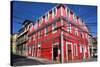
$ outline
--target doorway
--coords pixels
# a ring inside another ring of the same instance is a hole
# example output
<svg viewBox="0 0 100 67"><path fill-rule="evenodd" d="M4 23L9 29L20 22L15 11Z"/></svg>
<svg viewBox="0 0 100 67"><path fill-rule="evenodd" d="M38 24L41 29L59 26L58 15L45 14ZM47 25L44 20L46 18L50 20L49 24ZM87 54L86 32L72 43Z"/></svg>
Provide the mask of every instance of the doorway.
<svg viewBox="0 0 100 67"><path fill-rule="evenodd" d="M58 45L53 45L53 61L57 61L58 53Z"/></svg>
<svg viewBox="0 0 100 67"><path fill-rule="evenodd" d="M67 47L68 49L68 61L72 61L72 53L71 44L66 45L69 47Z"/></svg>

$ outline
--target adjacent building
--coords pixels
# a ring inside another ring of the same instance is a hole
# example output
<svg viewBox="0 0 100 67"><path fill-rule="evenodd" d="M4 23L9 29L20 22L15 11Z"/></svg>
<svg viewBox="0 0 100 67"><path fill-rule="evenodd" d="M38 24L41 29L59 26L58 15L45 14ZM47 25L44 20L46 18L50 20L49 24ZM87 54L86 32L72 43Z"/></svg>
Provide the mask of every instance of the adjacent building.
<svg viewBox="0 0 100 67"><path fill-rule="evenodd" d="M32 23L33 22L29 20L25 20L22 24L22 28L17 32L19 32L17 38L17 54L24 56L28 55L27 54L27 47L28 35L27 35L29 28Z"/></svg>
<svg viewBox="0 0 100 67"><path fill-rule="evenodd" d="M18 33L15 33L11 35L11 52L14 54L16 54L16 50L17 46L16 47L17 43L16 45L17 40L16 42Z"/></svg>
<svg viewBox="0 0 100 67"><path fill-rule="evenodd" d="M92 43L90 46L90 56L93 58L97 58L97 37L92 37L91 43Z"/></svg>
<svg viewBox="0 0 100 67"><path fill-rule="evenodd" d="M90 36L89 31L83 20L78 16L71 10L65 5L61 4L59 4L50 10L42 16L36 20L34 24L31 24L29 28L26 30L28 31L27 34L21 32L19 36L18 37L19 43L18 41L17 47L18 45L18 50L24 50L20 52L22 53L20 54L27 53L27 56L35 57L40 58L42 58L53 61L57 61L61 63L77 61L78 60L83 61L81 60L86 60L90 57L89 44L90 41L89 36ZM24 38L24 34L25 36L24 41L21 41L22 35ZM27 48L26 51L24 51L25 47ZM22 27L23 31L25 30ZM27 39L28 37L28 41ZM28 42L25 42L26 41ZM21 45L22 44L24 45Z"/></svg>

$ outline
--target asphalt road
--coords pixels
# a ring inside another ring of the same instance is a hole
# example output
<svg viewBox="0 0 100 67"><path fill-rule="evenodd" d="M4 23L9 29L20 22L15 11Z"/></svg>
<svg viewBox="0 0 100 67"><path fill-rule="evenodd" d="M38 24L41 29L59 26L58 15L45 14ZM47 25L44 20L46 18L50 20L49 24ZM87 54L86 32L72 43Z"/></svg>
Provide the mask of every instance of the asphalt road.
<svg viewBox="0 0 100 67"><path fill-rule="evenodd" d="M26 57L15 55L12 54L11 57L11 65L14 66L20 66L33 65L39 65L46 64L39 61L34 59L30 59Z"/></svg>
<svg viewBox="0 0 100 67"><path fill-rule="evenodd" d="M43 65L48 63L44 63L40 61L35 59L30 59L26 57L20 56L19 55L15 55L13 54L11 55L11 66ZM97 61L97 58L91 58L88 61L83 61L83 62L93 62L93 61ZM80 62L80 61L76 61L76 62ZM81 62L82 62L82 61Z"/></svg>

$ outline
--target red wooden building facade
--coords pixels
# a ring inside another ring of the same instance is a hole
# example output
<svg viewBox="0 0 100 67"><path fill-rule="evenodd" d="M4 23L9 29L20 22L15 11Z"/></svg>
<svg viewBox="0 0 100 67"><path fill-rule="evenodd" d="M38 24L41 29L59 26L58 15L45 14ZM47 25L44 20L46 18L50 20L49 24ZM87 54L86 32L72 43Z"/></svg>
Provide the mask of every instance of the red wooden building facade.
<svg viewBox="0 0 100 67"><path fill-rule="evenodd" d="M77 16L76 16L74 12L72 11L66 6L62 4L58 5L46 13L37 20L36 19L36 23L31 25L30 28L30 30L28 32L28 36L29 38L27 44L27 56L35 57L40 58L48 59L49 60L62 62L62 63L71 61L87 59L89 58L89 31L88 29L82 20Z"/></svg>

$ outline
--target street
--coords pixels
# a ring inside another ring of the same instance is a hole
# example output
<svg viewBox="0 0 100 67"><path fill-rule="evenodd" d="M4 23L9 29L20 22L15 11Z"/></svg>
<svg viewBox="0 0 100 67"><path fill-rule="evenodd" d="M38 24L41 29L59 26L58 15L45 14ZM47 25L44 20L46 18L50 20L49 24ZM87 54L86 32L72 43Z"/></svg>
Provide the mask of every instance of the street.
<svg viewBox="0 0 100 67"><path fill-rule="evenodd" d="M30 58L29 58L22 56L12 54L11 57L11 65L14 66L20 66L33 65L39 65L48 64L52 64L54 63L44 60L36 59L32 58L34 59ZM77 62L90 62L97 61L97 58L89 58L91 59L80 61L74 61L74 63ZM69 63L68 61L67 63ZM71 63L71 62L70 61L70 63ZM72 63L73 63L73 62L72 61Z"/></svg>
<svg viewBox="0 0 100 67"><path fill-rule="evenodd" d="M37 60L33 59L29 59L29 58L17 55L12 55L11 60L11 65L14 66L19 66L32 65L37 65L46 64L48 63L43 63Z"/></svg>

